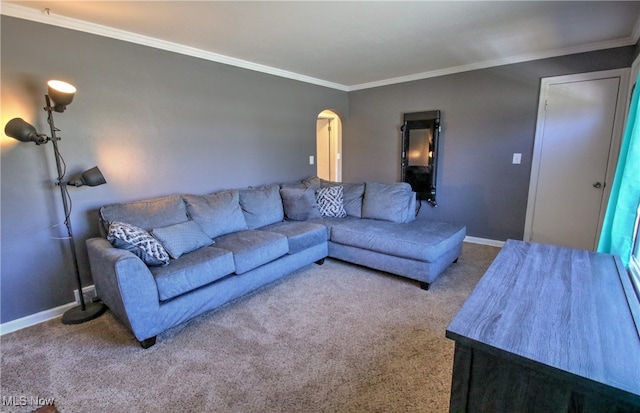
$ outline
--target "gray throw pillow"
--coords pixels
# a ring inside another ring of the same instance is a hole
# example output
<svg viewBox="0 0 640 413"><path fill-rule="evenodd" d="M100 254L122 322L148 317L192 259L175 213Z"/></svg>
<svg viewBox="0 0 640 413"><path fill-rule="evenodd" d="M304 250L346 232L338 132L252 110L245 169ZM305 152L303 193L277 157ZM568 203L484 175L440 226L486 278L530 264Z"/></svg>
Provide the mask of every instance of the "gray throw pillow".
<svg viewBox="0 0 640 413"><path fill-rule="evenodd" d="M287 219L291 221L304 221L321 217L316 201L315 193L313 188L308 188L284 187L280 189L284 210L284 213Z"/></svg>
<svg viewBox="0 0 640 413"><path fill-rule="evenodd" d="M249 229L255 229L278 222L284 221L284 213L282 201L279 191L280 187L274 184L255 188L244 189L239 191L239 201Z"/></svg>
<svg viewBox="0 0 640 413"><path fill-rule="evenodd" d="M228 191L223 191L208 195L184 195L183 197L186 203L189 216L195 221L206 235L211 238L215 238L230 233L248 229L247 223L240 207L238 190L230 190Z"/></svg>
<svg viewBox="0 0 640 413"><path fill-rule="evenodd" d="M367 182L365 186L362 211L362 218L376 219L401 223L408 222L410 217L411 197L415 196L409 184L405 183L386 184Z"/></svg>
<svg viewBox="0 0 640 413"><path fill-rule="evenodd" d="M343 186L332 186L318 189L316 192L316 200L322 217L346 217L347 215L344 208L343 193Z"/></svg>
<svg viewBox="0 0 640 413"><path fill-rule="evenodd" d="M188 253L205 246L211 245L214 241L202 231L196 222L191 220L183 223L171 225L166 227L158 228L152 230L151 235L157 239L164 246L171 258L176 259L182 255Z"/></svg>
<svg viewBox="0 0 640 413"><path fill-rule="evenodd" d="M125 223L115 221L110 223L107 236L107 240L111 242L114 247L128 250L138 256L145 264L157 266L169 264L170 258L164 247L144 229Z"/></svg>

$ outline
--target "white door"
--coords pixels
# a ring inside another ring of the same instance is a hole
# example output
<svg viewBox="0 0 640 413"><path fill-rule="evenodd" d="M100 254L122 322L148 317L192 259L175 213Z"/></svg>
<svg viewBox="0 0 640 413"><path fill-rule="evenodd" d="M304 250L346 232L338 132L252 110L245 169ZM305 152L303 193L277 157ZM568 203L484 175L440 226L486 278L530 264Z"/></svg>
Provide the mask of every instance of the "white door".
<svg viewBox="0 0 640 413"><path fill-rule="evenodd" d="M525 240L589 250L595 250L605 210L618 152L624 114L624 100L628 70L611 71L542 79L539 108L525 231Z"/></svg>

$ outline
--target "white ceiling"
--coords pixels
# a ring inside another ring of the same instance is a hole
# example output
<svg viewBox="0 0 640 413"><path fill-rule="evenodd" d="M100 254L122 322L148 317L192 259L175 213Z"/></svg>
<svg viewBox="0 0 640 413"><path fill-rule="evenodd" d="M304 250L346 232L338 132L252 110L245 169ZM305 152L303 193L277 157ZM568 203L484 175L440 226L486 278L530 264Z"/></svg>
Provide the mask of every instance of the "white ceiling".
<svg viewBox="0 0 640 413"><path fill-rule="evenodd" d="M573 53L635 44L640 34L640 2L588 1L444 1L354 1L254 1L24 1L2 0L2 14L112 37L344 90L353 90L481 68Z"/></svg>

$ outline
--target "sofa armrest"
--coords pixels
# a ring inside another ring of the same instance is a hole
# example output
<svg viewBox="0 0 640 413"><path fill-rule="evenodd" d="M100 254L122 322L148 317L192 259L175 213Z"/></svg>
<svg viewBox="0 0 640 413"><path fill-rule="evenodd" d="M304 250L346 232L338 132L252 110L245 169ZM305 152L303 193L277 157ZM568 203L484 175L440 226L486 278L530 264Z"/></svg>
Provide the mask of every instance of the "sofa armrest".
<svg viewBox="0 0 640 413"><path fill-rule="evenodd" d="M90 267L97 294L101 299L117 317L131 329L140 341L148 338L147 333L153 326L154 315L158 312L160 303L156 282L149 269L140 258L127 250L115 248L105 238L91 238L86 241Z"/></svg>

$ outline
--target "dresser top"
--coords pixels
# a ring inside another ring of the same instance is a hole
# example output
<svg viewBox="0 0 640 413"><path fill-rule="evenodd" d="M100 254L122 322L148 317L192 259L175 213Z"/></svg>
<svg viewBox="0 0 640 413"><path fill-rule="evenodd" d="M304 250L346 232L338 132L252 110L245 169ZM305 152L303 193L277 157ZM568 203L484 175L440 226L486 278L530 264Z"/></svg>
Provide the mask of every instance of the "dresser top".
<svg viewBox="0 0 640 413"><path fill-rule="evenodd" d="M511 358L522 363L548 367L548 371L567 379L581 381L587 386L595 386L606 391L622 392L623 397L640 401L640 339L623 286L624 268L616 256L548 245L509 240L505 245L447 329L447 337L466 345Z"/></svg>

